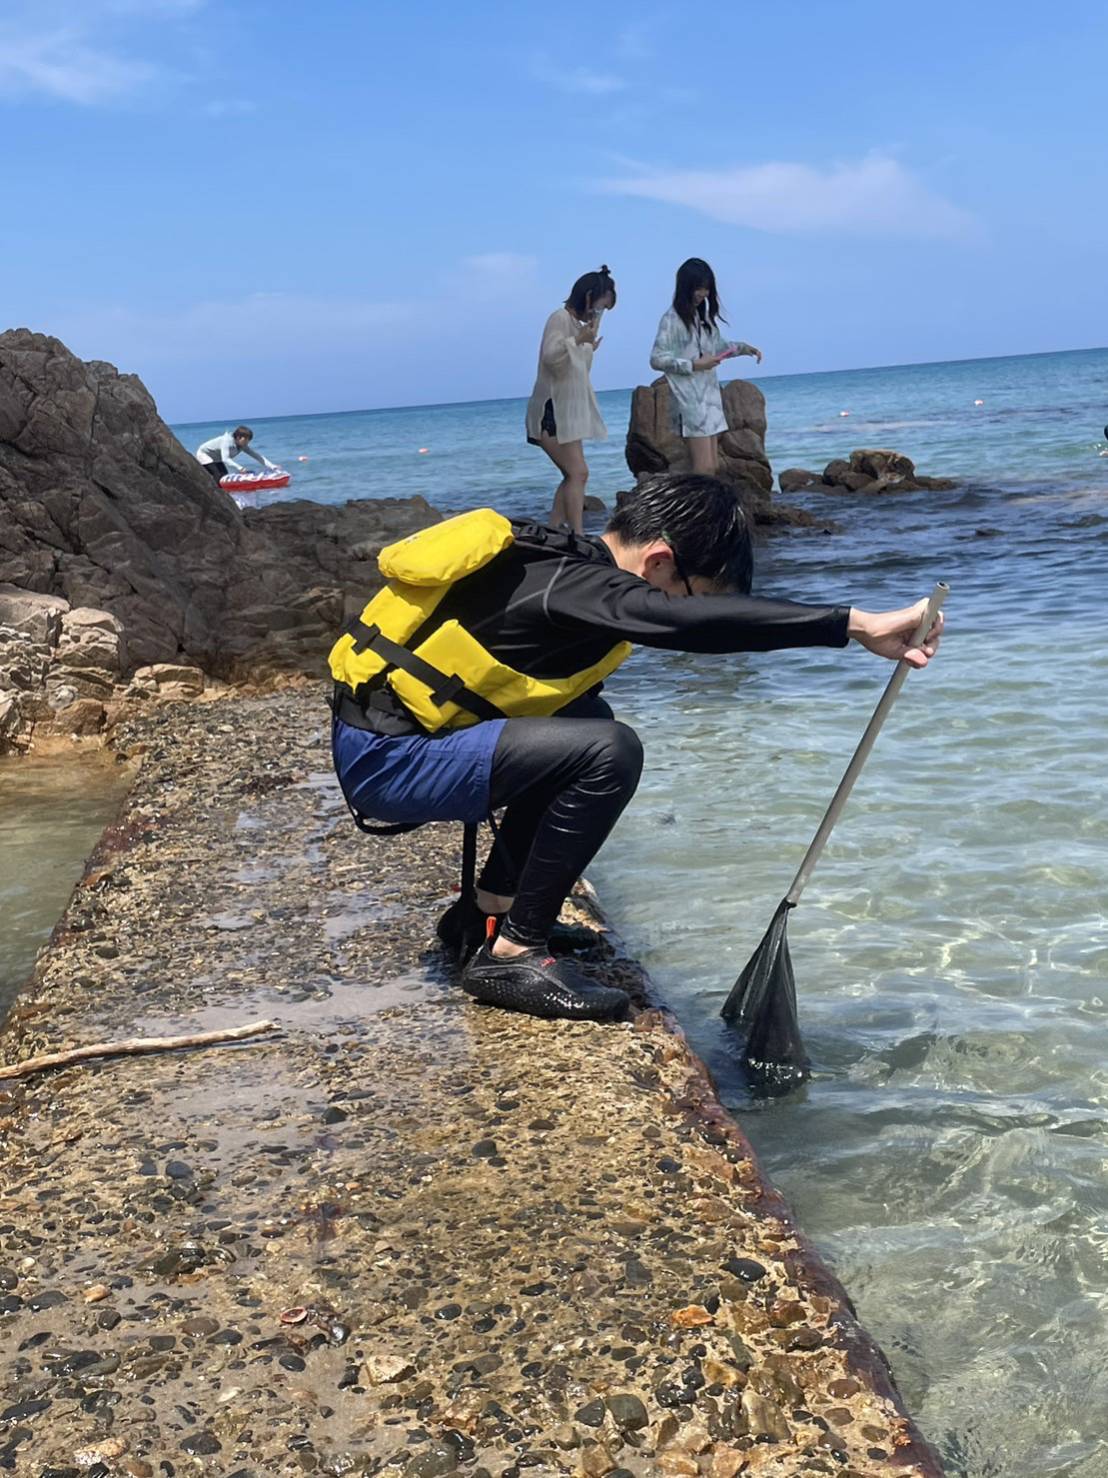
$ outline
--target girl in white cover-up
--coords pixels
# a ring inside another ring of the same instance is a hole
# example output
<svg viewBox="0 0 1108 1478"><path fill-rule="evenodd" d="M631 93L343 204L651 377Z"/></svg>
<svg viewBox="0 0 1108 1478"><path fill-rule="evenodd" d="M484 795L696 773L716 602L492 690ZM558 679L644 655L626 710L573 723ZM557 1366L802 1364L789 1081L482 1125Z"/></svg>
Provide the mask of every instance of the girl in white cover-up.
<svg viewBox="0 0 1108 1478"><path fill-rule="evenodd" d="M550 316L544 328L536 380L526 413L527 442L542 447L563 476L554 497L550 523L583 534L583 505L588 472L581 441L606 439L607 433L590 381L591 362L600 342L598 331L601 314L616 304L616 288L606 265L597 272L586 273L575 282L564 305Z"/></svg>
<svg viewBox="0 0 1108 1478"><path fill-rule="evenodd" d="M722 318L714 273L708 263L696 257L683 263L677 272L673 303L661 319L650 358L651 367L665 375L670 387L676 428L688 446L692 472L716 475L718 471L718 436L728 429L716 370L721 360L736 355L750 355L761 363L762 351L742 341L725 341L718 326Z"/></svg>

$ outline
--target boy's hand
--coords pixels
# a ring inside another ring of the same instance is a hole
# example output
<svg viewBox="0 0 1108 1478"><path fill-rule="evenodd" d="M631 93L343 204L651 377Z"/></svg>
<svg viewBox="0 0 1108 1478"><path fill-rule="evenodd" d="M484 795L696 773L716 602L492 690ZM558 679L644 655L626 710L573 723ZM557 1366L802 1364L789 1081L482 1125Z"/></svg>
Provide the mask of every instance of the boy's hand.
<svg viewBox="0 0 1108 1478"><path fill-rule="evenodd" d="M914 647L909 645L926 610L929 601L923 599L912 606L894 611L873 613L851 608L848 624L848 635L872 652L894 661L904 659L914 668L923 668L937 652L944 626L944 617L940 611L923 642Z"/></svg>

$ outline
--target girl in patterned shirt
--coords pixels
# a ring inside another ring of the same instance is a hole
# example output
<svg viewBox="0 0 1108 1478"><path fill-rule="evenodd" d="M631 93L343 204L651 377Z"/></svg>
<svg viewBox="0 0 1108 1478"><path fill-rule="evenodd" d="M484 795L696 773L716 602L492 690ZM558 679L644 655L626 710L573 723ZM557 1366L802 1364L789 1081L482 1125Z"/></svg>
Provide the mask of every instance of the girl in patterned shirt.
<svg viewBox="0 0 1108 1478"><path fill-rule="evenodd" d="M676 428L687 444L693 473L718 474L718 436L728 429L716 369L721 360L737 355L750 355L761 363L762 351L744 342L724 340L719 328L722 318L715 276L707 261L693 257L682 264L677 273L673 305L661 318L650 359L652 368L665 374L671 390Z"/></svg>

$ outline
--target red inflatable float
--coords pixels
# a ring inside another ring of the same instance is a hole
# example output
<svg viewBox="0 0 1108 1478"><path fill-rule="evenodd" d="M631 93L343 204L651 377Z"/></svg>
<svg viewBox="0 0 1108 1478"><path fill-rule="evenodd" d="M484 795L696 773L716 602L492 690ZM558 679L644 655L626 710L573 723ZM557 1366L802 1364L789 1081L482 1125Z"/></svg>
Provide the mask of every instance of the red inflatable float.
<svg viewBox="0 0 1108 1478"><path fill-rule="evenodd" d="M220 479L220 487L231 493L246 493L287 487L291 481L291 475L282 469L274 468L261 472L232 472L225 475Z"/></svg>

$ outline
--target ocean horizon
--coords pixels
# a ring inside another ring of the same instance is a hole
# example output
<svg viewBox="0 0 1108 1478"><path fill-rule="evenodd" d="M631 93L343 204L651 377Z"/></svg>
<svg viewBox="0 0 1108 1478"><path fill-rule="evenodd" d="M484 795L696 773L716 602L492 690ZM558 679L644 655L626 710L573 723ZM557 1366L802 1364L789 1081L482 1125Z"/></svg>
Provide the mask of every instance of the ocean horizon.
<svg viewBox="0 0 1108 1478"><path fill-rule="evenodd" d="M951 365L992 364L1006 361L1102 352L1108 345L1054 350L1039 350L1016 354L989 356L973 356L961 359L895 362L891 364L792 372L773 375L746 376L751 382L761 386L782 381L819 376L883 373ZM459 408L487 404L511 403L530 398L528 391L517 395L484 397L473 399L417 402L359 407L339 410L286 413L282 415L256 414L240 418L247 423L263 424L290 419L320 419L383 412L400 412L427 409ZM210 417L192 420L175 420L170 424L181 429L214 425ZM631 394L635 386L616 386L598 390L598 394ZM652 375L650 379L639 382L646 384L658 377Z"/></svg>

